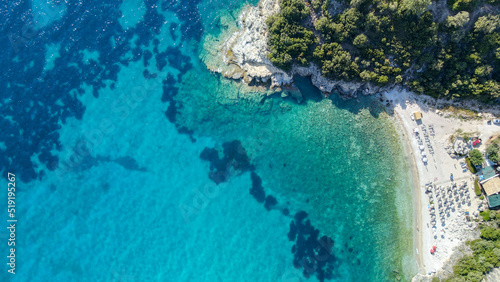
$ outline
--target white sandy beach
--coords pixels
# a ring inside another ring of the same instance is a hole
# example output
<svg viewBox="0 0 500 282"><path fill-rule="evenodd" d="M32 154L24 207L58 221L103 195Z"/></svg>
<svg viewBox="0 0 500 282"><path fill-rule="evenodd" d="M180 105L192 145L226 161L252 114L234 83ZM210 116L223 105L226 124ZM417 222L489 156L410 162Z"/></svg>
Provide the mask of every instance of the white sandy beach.
<svg viewBox="0 0 500 282"><path fill-rule="evenodd" d="M419 96L404 90L394 89L385 93L384 99L392 101L395 116L405 130L404 134L409 148L408 156L414 171L414 197L416 209L415 244L420 272L413 280L429 280L436 273L441 276L446 276L446 271L442 270L443 266L450 258L454 250L465 242L478 236L478 232L475 228L477 224L474 220L466 221L465 212L469 211L472 219L474 219L473 212L477 210L481 200L474 194L474 182L470 171L463 172L460 162L465 162L465 158L452 158L445 149L451 136L458 128L465 132L478 132L483 143L476 147L482 151L486 148L485 143L492 136L500 134L500 126L486 123L491 115L485 113L482 119L467 121L462 121L454 117L447 117L435 108L440 102L426 96ZM412 119L413 112L422 112L423 117L419 123ZM421 142L420 146L414 132L417 127ZM453 173L453 181L457 186L453 188L449 175ZM436 252L431 254L430 249L436 245ZM422 161L423 157L427 158L427 164ZM436 221L434 230L431 220ZM433 201L434 211L430 210ZM425 132L429 139L423 136ZM429 188L426 184L433 184Z"/></svg>

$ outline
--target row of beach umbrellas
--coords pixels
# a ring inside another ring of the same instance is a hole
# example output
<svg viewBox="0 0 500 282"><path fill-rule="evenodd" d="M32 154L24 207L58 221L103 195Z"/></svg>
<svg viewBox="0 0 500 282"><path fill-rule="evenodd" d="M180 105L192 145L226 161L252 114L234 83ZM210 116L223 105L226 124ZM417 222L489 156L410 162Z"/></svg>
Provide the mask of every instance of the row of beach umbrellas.
<svg viewBox="0 0 500 282"><path fill-rule="evenodd" d="M468 202L470 206L470 197L469 192L467 188L467 183L464 181L462 185L458 186L454 183L445 187L441 186L436 186L431 184L426 186L426 192L428 195L430 204L428 206L431 218L431 225L436 227L437 221L437 217L438 215L443 226L445 225L445 218L450 216L451 212L455 211L455 202L460 209L461 203L464 204ZM436 205L439 212L440 213L436 214Z"/></svg>

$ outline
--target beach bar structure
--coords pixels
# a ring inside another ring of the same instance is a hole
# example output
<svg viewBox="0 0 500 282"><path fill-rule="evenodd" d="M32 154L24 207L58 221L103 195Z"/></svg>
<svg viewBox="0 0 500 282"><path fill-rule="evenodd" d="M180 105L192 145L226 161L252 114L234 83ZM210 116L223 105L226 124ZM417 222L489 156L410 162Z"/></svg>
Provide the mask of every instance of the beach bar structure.
<svg viewBox="0 0 500 282"><path fill-rule="evenodd" d="M488 167L483 167L481 171L483 175L484 179L484 180L489 179L495 176L497 174L492 166L486 166Z"/></svg>
<svg viewBox="0 0 500 282"><path fill-rule="evenodd" d="M423 116L421 112L414 112L413 114L414 118L416 121L421 120Z"/></svg>
<svg viewBox="0 0 500 282"><path fill-rule="evenodd" d="M498 174L491 177L480 182L482 188L487 197L489 208L492 209L500 208L500 178Z"/></svg>

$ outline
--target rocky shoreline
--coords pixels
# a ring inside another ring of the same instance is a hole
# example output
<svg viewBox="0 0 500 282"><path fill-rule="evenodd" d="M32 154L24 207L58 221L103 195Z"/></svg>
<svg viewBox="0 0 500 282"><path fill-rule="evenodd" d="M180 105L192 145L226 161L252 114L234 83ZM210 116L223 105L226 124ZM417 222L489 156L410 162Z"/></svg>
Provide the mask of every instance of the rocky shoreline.
<svg viewBox="0 0 500 282"><path fill-rule="evenodd" d="M238 29L222 38L217 47L218 51L216 55L220 57L215 62L207 63L207 67L214 72L221 73L224 77L242 81L250 85L264 85L279 92L283 88L294 89L294 76L297 75L305 77L310 76L313 84L325 94L336 92L343 98L355 98L361 95L370 95L387 89L367 83L338 81L325 78L321 75L321 71L313 62L307 67L294 65L289 73L273 65L268 57L270 51L267 43L268 33L266 22L267 18L280 12L279 0L261 0L257 6L249 6L243 9L238 20Z"/></svg>
<svg viewBox="0 0 500 282"><path fill-rule="evenodd" d="M237 25L234 24L234 16L229 19L221 16L221 24L226 27L222 34L217 38L212 37L205 40L205 47L207 54L202 58L208 69L230 79L241 81L247 85L254 86L262 86L272 91L280 92L284 90L291 92L283 94L295 96L299 103L304 99L294 84L294 76L310 77L313 85L322 91L326 96L334 92L344 99L349 99L370 95L389 92L395 89L404 90L404 86L391 84L384 87L362 82L349 82L329 79L322 76L320 68L312 63L307 67L294 65L288 73L272 64L268 57L270 50L267 43L268 33L266 22L267 18L280 12L279 0L260 0L256 7L251 5L244 8L238 16ZM441 108L450 106L468 109L480 113L477 117L490 118L500 115L500 111L495 107L471 100L459 100L435 99L424 95L434 107Z"/></svg>

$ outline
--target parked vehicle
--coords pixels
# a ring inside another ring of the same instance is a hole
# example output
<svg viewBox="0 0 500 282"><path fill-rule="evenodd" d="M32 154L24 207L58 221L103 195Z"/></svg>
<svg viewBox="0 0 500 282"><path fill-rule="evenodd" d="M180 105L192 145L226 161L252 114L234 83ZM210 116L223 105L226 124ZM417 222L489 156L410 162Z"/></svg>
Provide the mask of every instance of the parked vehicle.
<svg viewBox="0 0 500 282"><path fill-rule="evenodd" d="M494 119L492 122L495 124L500 124L500 119Z"/></svg>

